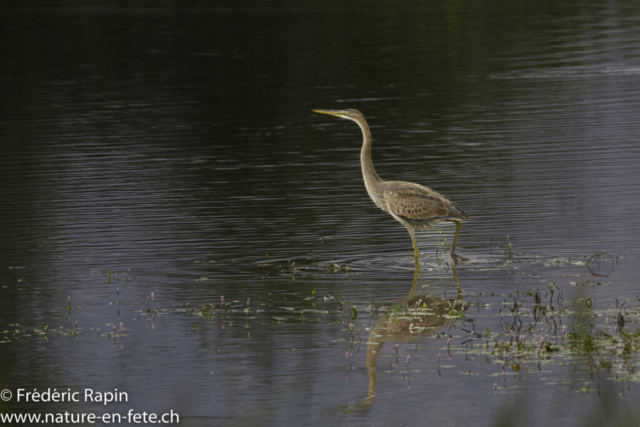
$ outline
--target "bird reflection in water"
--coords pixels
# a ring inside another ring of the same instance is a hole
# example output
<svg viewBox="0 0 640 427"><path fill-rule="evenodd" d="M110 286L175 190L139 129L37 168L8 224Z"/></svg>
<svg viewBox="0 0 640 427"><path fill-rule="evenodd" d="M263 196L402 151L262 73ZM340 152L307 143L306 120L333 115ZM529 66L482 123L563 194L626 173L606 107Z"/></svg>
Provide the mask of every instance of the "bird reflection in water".
<svg viewBox="0 0 640 427"><path fill-rule="evenodd" d="M417 294L417 285L418 271L414 274L413 284L408 296L398 304L403 308L402 312L391 312L380 317L373 326L367 343L366 356L366 367L368 372L369 386L367 395L364 399L353 406L349 406L348 410L356 412L366 411L375 400L377 387L377 378L376 371L378 357L385 343L390 342L398 343L419 340L424 340L427 336L436 334L440 330L450 324L452 319L444 316L450 313L453 308L460 311L465 310L462 298L462 293L455 267L452 266L453 277L456 285L457 295L455 299L446 299L426 294Z"/></svg>

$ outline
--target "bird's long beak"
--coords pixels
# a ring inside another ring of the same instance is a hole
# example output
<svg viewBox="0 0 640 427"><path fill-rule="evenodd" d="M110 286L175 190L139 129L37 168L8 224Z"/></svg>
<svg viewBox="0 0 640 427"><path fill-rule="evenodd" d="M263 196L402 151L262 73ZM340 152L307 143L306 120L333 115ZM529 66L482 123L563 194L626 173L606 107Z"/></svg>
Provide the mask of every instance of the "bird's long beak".
<svg viewBox="0 0 640 427"><path fill-rule="evenodd" d="M312 110L313 112L330 115L338 117L345 117L349 115L349 111L339 110Z"/></svg>

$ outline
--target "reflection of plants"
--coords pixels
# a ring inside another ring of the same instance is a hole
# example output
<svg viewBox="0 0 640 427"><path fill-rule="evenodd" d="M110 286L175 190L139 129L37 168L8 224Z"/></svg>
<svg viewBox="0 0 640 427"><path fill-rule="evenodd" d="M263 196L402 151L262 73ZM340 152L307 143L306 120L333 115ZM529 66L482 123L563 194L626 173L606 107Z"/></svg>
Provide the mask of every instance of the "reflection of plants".
<svg viewBox="0 0 640 427"><path fill-rule="evenodd" d="M453 319L463 319L464 317L464 304L458 304L454 301L447 300L447 302L449 309L448 317L452 318Z"/></svg>
<svg viewBox="0 0 640 427"><path fill-rule="evenodd" d="M348 265L342 265L335 263L329 262L331 263L323 264L322 266L322 270L326 273L333 274L337 272L343 271L351 275L352 271L352 267Z"/></svg>
<svg viewBox="0 0 640 427"><path fill-rule="evenodd" d="M613 313L606 303L603 308L597 307L590 297L566 301L561 290L554 282L546 291L543 289L519 291L508 296L513 297L513 305L507 303L507 298L500 306L499 331L493 332L488 326L483 334L485 341L480 349L474 345L470 350L465 344L468 340L461 343L461 347L452 346L452 351L467 354L483 354L488 363L500 362L504 373L507 366L516 371L523 369L528 373L530 364L534 359L544 363L555 363L561 366L568 360L587 362L589 369L581 369L592 374L606 372L613 379L627 382L640 381L634 363L640 355L640 327L633 331L624 325L637 323L640 310L625 309L616 299L617 313ZM598 318L605 320L608 326L600 328L592 322ZM514 316L512 321L507 320L508 315Z"/></svg>
<svg viewBox="0 0 640 427"><path fill-rule="evenodd" d="M326 239L330 238L325 236L318 239L317 243L314 246L309 252L309 256L308 260L313 261L313 262L317 261L316 257L316 253L317 249L320 245L324 243L325 239Z"/></svg>
<svg viewBox="0 0 640 427"><path fill-rule="evenodd" d="M441 254L447 255L445 254L450 251L451 248L447 245L447 241L446 237L445 239L441 241L442 234L442 230L439 230L439 236L438 241L436 245L436 259L438 263L439 267L442 263L442 258Z"/></svg>
<svg viewBox="0 0 640 427"><path fill-rule="evenodd" d="M588 260L585 265L591 274L595 276L606 277L610 275L613 271L616 264L621 263L621 259L618 257L614 258L606 252L598 252L592 255ZM607 260L611 262L610 266L602 269L600 263Z"/></svg>
<svg viewBox="0 0 640 427"><path fill-rule="evenodd" d="M284 261L275 262L271 259L267 253L266 258L266 262L261 263L261 266L267 269L266 275L269 276L272 270L278 271L288 276L292 279L295 279L297 274L303 274L307 271L313 271L314 277L317 278L324 274L332 275L344 271L351 281L353 274L353 269L350 265L334 262L336 255L328 261L319 261L317 257L317 247L325 241L329 237L321 237L316 244L308 253L308 258L293 260L287 258L285 266Z"/></svg>
<svg viewBox="0 0 640 427"><path fill-rule="evenodd" d="M313 289L311 293L311 297L309 299L312 299L315 293L316 291L316 289ZM311 301L311 303L314 308L316 308L316 303L312 300Z"/></svg>
<svg viewBox="0 0 640 427"><path fill-rule="evenodd" d="M316 277L317 278L322 274L328 274L332 275L338 272L345 272L351 281L353 274L352 267L346 264L343 265L333 262L336 256L334 256L329 262L325 263L318 263L318 273Z"/></svg>
<svg viewBox="0 0 640 427"><path fill-rule="evenodd" d="M156 314L159 312L158 311L162 310L163 303L161 300L161 304L160 307L157 306L155 301L155 297L154 293L150 293L152 294L146 298L146 305L145 310L147 314ZM149 302L151 299L152 307L149 306Z"/></svg>
<svg viewBox="0 0 640 427"><path fill-rule="evenodd" d="M348 308L348 320L353 321L355 321L357 318L358 313L356 308L351 302L347 301L346 303Z"/></svg>
<svg viewBox="0 0 640 427"><path fill-rule="evenodd" d="M512 243L509 241L511 236L507 235L505 243L498 243L494 248L493 243L493 239L494 237L492 236L490 244L490 250L491 254L494 254L493 250L496 249L502 249L502 252L507 256L507 260L509 263L513 261L514 255Z"/></svg>
<svg viewBox="0 0 640 427"><path fill-rule="evenodd" d="M590 353L594 352L598 350L598 343L595 337L595 334L590 334L585 331L579 332L575 331L567 334L567 339L570 345L570 350L579 353Z"/></svg>
<svg viewBox="0 0 640 427"><path fill-rule="evenodd" d="M137 275L130 273L130 269L122 271L118 268L115 272L110 269L105 269L101 271L101 274L107 278L107 284L111 285L112 282L118 282L122 280L126 286L128 285L137 278Z"/></svg>
<svg viewBox="0 0 640 427"><path fill-rule="evenodd" d="M398 304L396 303L398 302L394 302L394 310L396 314L401 315L405 312L404 311L403 307Z"/></svg>
<svg viewBox="0 0 640 427"><path fill-rule="evenodd" d="M295 266L295 261L291 262L291 260L287 260L287 267L281 271L287 275L291 276L291 278L295 278L295 274L299 271L298 270Z"/></svg>
<svg viewBox="0 0 640 427"><path fill-rule="evenodd" d="M507 236L507 242L508 244L506 248L504 248L503 252L507 255L507 259L512 261L513 257L512 244L513 243L509 242L509 236Z"/></svg>
<svg viewBox="0 0 640 427"><path fill-rule="evenodd" d="M640 351L640 330L634 333L630 332L627 328L621 328L619 336L621 340L620 344L622 348L620 351L620 355L626 358Z"/></svg>

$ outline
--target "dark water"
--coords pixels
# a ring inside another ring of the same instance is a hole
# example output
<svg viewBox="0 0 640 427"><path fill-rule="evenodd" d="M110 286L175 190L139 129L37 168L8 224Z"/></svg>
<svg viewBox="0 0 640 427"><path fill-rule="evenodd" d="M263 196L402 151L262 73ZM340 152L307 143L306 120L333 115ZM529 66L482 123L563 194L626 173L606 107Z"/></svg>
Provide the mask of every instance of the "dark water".
<svg viewBox="0 0 640 427"><path fill-rule="evenodd" d="M445 330L459 349L470 323L450 320L432 323L416 336L391 335L372 370L369 335L384 316L376 316L370 303L402 302L412 288L411 242L405 229L368 200L359 169L360 132L356 124L311 113L313 108L362 110L374 137L374 162L382 178L418 182L442 192L472 216L462 230L457 252L471 260L456 269L464 300L477 304L466 313L477 331L500 329L499 318L514 292L559 286L567 300L590 297L602 311L595 327L613 326L617 303L635 310L640 256L640 143L640 7L634 2L417 2L409 4L353 2L217 2L117 4L96 1L0 5L0 218L0 389L126 390L130 401L113 405L0 403L3 412L114 411L179 412L182 425L430 425L523 423L527 425L601 424L634 416L638 378L607 378L588 386L599 393L577 392L590 382L583 363L569 357L523 361L531 371L501 373L501 358L455 354L445 362ZM424 267L416 285L419 295L451 299L457 294L453 272L435 249L454 231L445 225L419 234ZM605 250L619 263L602 265L608 277L595 276L584 266L590 256ZM219 304L224 295L227 317L200 310L203 304ZM638 316L627 315L627 328L636 330ZM581 316L567 313L569 325Z"/></svg>

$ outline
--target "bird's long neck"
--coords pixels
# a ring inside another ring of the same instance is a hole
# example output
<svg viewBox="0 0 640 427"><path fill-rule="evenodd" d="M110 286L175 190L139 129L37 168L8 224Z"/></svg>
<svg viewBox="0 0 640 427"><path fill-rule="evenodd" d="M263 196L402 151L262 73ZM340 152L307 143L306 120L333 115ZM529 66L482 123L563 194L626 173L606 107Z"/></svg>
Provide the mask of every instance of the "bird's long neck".
<svg viewBox="0 0 640 427"><path fill-rule="evenodd" d="M380 207L384 208L379 203L382 199L382 190L380 184L383 182L376 172L372 162L371 154L372 144L370 131L366 121L362 120L357 122L363 133L363 143L361 153L361 166L364 180L367 191L372 200Z"/></svg>

